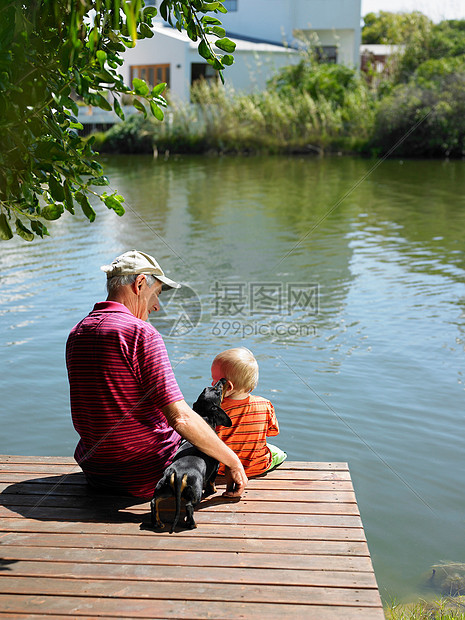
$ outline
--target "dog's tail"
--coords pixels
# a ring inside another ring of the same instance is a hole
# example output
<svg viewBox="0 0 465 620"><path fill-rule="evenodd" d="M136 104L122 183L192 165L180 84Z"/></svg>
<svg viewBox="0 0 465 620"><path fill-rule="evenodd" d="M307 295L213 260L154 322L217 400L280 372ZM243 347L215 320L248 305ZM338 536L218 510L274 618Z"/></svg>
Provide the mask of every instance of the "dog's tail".
<svg viewBox="0 0 465 620"><path fill-rule="evenodd" d="M178 479L176 472L173 472L171 476L170 483L173 490L173 494L175 498L175 515L170 532L173 533L178 522L180 516L181 506L181 499L182 493L187 483L187 474L184 474L181 480Z"/></svg>

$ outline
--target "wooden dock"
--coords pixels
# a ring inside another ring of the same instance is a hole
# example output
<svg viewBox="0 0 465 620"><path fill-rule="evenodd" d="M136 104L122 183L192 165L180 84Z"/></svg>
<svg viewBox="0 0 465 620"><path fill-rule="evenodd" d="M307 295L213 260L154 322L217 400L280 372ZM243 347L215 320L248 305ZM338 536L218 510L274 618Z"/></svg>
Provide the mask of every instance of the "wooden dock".
<svg viewBox="0 0 465 620"><path fill-rule="evenodd" d="M220 496L224 486L219 485L219 494L202 502L195 514L198 529L170 534L146 529L150 521L149 504L115 497L92 494L73 459L61 457L0 456L0 618L44 618L51 620L78 618L132 618L227 619L246 618L332 620L382 620L384 616L376 581L348 468L345 463L288 462L263 477L251 480L241 501L233 502Z"/></svg>

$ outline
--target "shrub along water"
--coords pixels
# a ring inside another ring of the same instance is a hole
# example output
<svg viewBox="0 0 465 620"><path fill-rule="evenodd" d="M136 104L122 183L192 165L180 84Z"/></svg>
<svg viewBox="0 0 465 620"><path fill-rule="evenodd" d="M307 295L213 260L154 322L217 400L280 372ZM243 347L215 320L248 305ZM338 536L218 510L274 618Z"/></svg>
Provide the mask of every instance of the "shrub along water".
<svg viewBox="0 0 465 620"><path fill-rule="evenodd" d="M395 151L396 156L427 157L463 157L465 153L465 55L450 58L430 59L420 64L407 81L395 85L379 100L372 137L366 148L378 154L384 154L400 141Z"/></svg>
<svg viewBox="0 0 465 620"><path fill-rule="evenodd" d="M319 88L315 80L310 89L302 88L296 89L282 88L273 83L263 92L251 95L237 93L220 85L200 81L194 85L191 95L192 103L170 102L168 112L163 123L135 116L113 127L104 135L96 136L96 147L102 152L146 153L154 150L178 153L202 153L212 151L226 153L291 153L336 151L357 152L370 137L374 120L375 100L365 81L356 76L356 72L340 65L326 65L317 66L318 77L324 82L326 73L334 84L338 84L338 75L350 73L351 87L346 89L332 89L326 79L326 88Z"/></svg>
<svg viewBox="0 0 465 620"><path fill-rule="evenodd" d="M385 608L385 614L386 620L465 620L464 604L463 601L447 598L443 598L438 600L430 602L422 601L412 604L392 604Z"/></svg>

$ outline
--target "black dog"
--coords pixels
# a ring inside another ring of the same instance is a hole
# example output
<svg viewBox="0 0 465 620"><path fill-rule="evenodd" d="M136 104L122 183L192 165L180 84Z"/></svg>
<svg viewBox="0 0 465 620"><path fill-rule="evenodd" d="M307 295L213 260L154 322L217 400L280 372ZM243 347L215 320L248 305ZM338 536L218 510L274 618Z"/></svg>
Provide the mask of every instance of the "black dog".
<svg viewBox="0 0 465 620"><path fill-rule="evenodd" d="M212 457L206 455L186 440L183 440L171 464L165 470L162 477L157 484L151 503L151 511L152 527L165 528L159 516L159 504L161 500L173 496L176 500L176 509L175 516L170 533L173 533L180 515L181 503L181 498L186 499L186 515L185 524L187 528L192 529L196 528L193 514L195 506L201 501L203 492L205 497L216 492L215 480L219 466L219 462ZM220 407L223 397L223 393L226 380L222 379L213 386L204 389L192 407L214 430L218 426L230 427L232 423L230 418Z"/></svg>

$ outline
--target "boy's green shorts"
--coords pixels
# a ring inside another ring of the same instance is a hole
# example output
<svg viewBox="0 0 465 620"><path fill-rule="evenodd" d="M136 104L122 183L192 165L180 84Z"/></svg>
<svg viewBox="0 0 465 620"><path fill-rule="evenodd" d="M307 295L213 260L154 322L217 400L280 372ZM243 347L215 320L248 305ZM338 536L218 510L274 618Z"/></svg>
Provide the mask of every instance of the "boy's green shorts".
<svg viewBox="0 0 465 620"><path fill-rule="evenodd" d="M272 469L276 467L280 464L287 458L287 454L278 447L271 444L267 443L267 445L270 450L272 455L272 459L271 463L269 467L266 471L270 471Z"/></svg>

